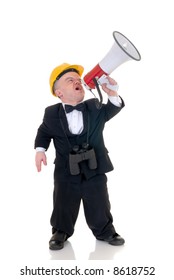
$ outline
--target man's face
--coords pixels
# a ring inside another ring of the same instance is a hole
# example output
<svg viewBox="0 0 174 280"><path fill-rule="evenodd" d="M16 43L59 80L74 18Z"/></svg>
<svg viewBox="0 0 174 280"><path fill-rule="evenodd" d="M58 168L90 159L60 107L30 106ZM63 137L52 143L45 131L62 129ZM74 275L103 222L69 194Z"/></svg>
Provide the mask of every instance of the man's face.
<svg viewBox="0 0 174 280"><path fill-rule="evenodd" d="M55 91L56 96L60 97L63 103L67 103L73 105L75 105L82 101L83 101L85 93L85 92L81 83L81 79L79 75L75 72L68 72L65 74L56 82Z"/></svg>

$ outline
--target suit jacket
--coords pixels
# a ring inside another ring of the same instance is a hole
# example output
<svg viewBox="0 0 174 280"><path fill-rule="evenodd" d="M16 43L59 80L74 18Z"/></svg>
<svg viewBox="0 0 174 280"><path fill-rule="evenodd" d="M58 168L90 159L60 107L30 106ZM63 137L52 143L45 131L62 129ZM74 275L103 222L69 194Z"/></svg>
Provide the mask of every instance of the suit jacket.
<svg viewBox="0 0 174 280"><path fill-rule="evenodd" d="M55 161L56 169L56 173L60 176L70 176L69 161L69 153L71 152L74 145L79 145L87 141L88 136L88 143L95 151L97 162L97 168L94 170L89 170L87 162L83 163L83 172L87 178L89 178L97 174L102 174L113 170L113 166L109 157L108 152L105 146L103 136L103 130L106 122L116 115L124 106L124 102L122 99L122 106L118 107L114 105L108 100L108 104L102 104L101 109L97 109L96 104L94 98L84 101L85 107L83 114L84 124L84 128L80 135L76 135L72 134L69 130L65 112L61 103L56 104L48 107L45 110L43 121L38 130L35 141L35 147L43 147L47 150L50 144L51 140L53 140L54 145L56 152L56 157ZM74 175L75 177L78 175Z"/></svg>

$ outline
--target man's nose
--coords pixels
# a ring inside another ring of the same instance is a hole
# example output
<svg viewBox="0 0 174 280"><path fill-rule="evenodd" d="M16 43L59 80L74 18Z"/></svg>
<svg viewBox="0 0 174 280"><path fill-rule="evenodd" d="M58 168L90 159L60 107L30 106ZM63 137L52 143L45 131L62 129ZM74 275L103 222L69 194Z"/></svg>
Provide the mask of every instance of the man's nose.
<svg viewBox="0 0 174 280"><path fill-rule="evenodd" d="M73 83L77 84L81 84L81 80L78 79L73 81L75 82Z"/></svg>

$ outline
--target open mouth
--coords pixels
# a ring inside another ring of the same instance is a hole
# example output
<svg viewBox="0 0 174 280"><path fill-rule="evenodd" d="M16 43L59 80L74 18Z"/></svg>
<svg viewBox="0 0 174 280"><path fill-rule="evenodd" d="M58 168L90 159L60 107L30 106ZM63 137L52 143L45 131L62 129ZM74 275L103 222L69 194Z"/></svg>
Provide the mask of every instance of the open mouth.
<svg viewBox="0 0 174 280"><path fill-rule="evenodd" d="M76 90L81 90L81 87L80 86L76 86L75 89Z"/></svg>

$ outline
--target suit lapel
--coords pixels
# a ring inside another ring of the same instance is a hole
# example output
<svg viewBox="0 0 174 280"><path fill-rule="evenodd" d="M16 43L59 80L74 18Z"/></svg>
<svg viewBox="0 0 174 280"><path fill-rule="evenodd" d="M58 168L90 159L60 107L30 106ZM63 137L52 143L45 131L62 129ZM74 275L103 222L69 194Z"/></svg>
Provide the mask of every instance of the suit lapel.
<svg viewBox="0 0 174 280"><path fill-rule="evenodd" d="M65 111L62 104L60 104L59 116L62 128L66 134L67 136L71 136L72 135L70 131L69 132L68 122L66 116Z"/></svg>
<svg viewBox="0 0 174 280"><path fill-rule="evenodd" d="M86 105L85 103L85 108L83 112L83 120L84 128L81 134L87 133L88 129L88 124L89 126L88 121L89 121L88 118L88 114L86 106Z"/></svg>

